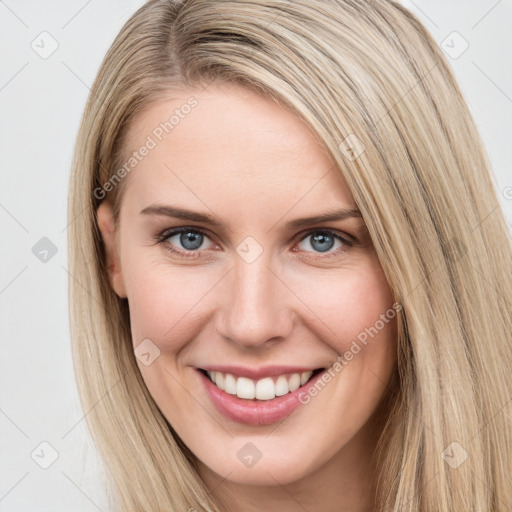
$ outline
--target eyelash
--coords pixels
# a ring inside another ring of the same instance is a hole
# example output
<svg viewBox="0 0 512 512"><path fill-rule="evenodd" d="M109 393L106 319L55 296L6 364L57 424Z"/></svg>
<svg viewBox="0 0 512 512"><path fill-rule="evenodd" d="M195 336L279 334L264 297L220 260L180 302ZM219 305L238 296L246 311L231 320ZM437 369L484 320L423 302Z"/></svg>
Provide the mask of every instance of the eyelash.
<svg viewBox="0 0 512 512"><path fill-rule="evenodd" d="M175 228L169 231L164 231L155 237L157 243L162 244L165 248L167 250L182 257L194 259L202 256L204 251L200 250L190 251L184 251L176 248L169 243L167 243L167 239L177 234L185 232L194 232L210 238L209 234L201 228L183 227ZM300 242L305 239L314 234L326 234L331 236L337 240L343 243L342 247L335 251L324 253L328 256L320 256L320 259L335 255L337 256L345 252L355 244L346 238L331 230L323 228L319 228L317 229L310 230L298 241Z"/></svg>

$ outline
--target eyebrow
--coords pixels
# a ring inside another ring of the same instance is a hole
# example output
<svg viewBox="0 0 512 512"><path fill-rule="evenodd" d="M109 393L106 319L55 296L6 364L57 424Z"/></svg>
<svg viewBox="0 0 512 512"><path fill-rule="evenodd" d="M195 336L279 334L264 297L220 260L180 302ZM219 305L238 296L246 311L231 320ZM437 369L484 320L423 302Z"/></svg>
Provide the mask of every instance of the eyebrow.
<svg viewBox="0 0 512 512"><path fill-rule="evenodd" d="M217 228L225 225L210 215L197 212L181 208L164 205L152 205L143 209L140 213L144 215L163 216L180 219L198 222ZM363 218L360 210L356 208L343 209L332 210L325 213L310 217L295 219L286 223L284 228L292 229L309 226L324 222L344 220L350 218Z"/></svg>

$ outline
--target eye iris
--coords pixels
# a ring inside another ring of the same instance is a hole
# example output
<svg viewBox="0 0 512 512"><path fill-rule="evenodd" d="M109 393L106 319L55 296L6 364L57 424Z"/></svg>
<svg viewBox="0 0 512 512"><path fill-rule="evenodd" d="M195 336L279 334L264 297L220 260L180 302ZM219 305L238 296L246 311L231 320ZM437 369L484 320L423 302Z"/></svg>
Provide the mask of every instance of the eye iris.
<svg viewBox="0 0 512 512"><path fill-rule="evenodd" d="M186 249L190 250L197 249L201 245L202 241L202 234L189 231L181 233L180 238L180 242Z"/></svg>
<svg viewBox="0 0 512 512"><path fill-rule="evenodd" d="M180 242L186 250L193 250L198 249L201 245L202 241L204 235L202 233L193 231L185 231L180 233ZM332 248L335 241L333 236L325 233L318 233L314 235L310 235L311 243L312 247L321 252L329 251Z"/></svg>
<svg viewBox="0 0 512 512"><path fill-rule="evenodd" d="M311 245L316 249L322 252L329 251L332 247L334 242L333 237L328 235L322 234L318 234L316 235L312 235L312 240ZM318 246L314 246L317 241L320 245Z"/></svg>

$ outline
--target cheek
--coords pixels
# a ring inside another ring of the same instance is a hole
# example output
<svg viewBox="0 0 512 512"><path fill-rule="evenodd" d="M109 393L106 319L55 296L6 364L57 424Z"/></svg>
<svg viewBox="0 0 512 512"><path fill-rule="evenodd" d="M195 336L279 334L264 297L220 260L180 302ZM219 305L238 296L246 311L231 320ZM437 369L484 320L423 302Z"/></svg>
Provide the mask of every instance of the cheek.
<svg viewBox="0 0 512 512"><path fill-rule="evenodd" d="M160 261L154 261L134 258L126 260L126 264L123 268L123 272L129 304L132 335L135 345L147 338L154 340L164 351L173 352L180 350L180 344L194 338L197 312L201 309L200 304L206 297L212 285L206 278L209 273L203 273L206 279L198 279L198 270L193 268L173 267Z"/></svg>
<svg viewBox="0 0 512 512"><path fill-rule="evenodd" d="M345 268L319 275L315 279L310 276L305 276L299 281L296 289L298 295L307 305L311 312L309 316L314 324L318 326L316 330L322 329L322 339L328 341L339 354L350 348L352 340L358 339L364 340L366 334L370 339L369 331L375 334L374 327L385 336L393 336L394 320L396 312L393 308L393 296L380 266L376 260L368 258L365 262L357 267Z"/></svg>
<svg viewBox="0 0 512 512"><path fill-rule="evenodd" d="M307 306L316 314L311 321L310 328L322 342L329 345L337 354L332 360L331 375L335 382L340 410L350 411L352 426L368 417L381 398L387 384L396 366L397 358L397 312L393 307L393 296L381 267L376 260L369 259L358 267L340 269L328 277L319 280L303 279L301 291L307 299ZM333 410L332 424L337 425L337 412ZM315 286L311 287L313 281Z"/></svg>

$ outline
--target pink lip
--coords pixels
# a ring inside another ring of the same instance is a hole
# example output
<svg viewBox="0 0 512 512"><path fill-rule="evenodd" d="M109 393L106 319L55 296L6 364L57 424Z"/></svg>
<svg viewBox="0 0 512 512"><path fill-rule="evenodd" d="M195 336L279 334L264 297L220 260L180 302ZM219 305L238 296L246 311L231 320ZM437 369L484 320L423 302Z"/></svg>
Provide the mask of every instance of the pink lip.
<svg viewBox="0 0 512 512"><path fill-rule="evenodd" d="M299 397L301 393L307 393L307 389L315 383L317 379L321 378L324 372L320 372L308 381L305 385L300 387L296 390L285 395L266 401L241 399L234 395L229 394L219 388L201 371L197 370L207 393L213 403L220 412L230 419L237 422L249 425L268 425L282 420L289 416L301 404Z"/></svg>
<svg viewBox="0 0 512 512"><path fill-rule="evenodd" d="M233 375L236 377L244 377L256 380L266 377L270 377L295 373L299 373L316 370L323 367L321 365L314 368L306 367L294 367L281 365L269 366L258 368L254 368L232 365L214 365L201 368L208 371L219 371L226 374L228 373Z"/></svg>

